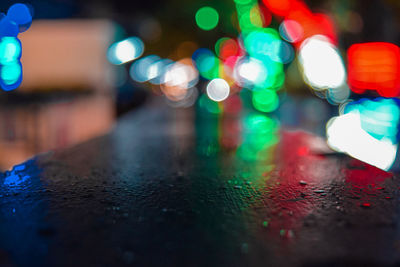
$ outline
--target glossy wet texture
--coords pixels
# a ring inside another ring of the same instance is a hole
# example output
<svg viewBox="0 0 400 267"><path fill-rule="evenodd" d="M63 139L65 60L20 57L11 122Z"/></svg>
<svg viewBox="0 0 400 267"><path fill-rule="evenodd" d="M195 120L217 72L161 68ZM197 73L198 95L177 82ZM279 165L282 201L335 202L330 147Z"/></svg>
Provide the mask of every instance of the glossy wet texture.
<svg viewBox="0 0 400 267"><path fill-rule="evenodd" d="M338 266L393 265L400 263L399 215L398 210L398 177L353 159L331 152L322 139L308 133L280 128L273 119L251 114L240 117L218 117L191 110L177 110L151 105L136 112L125 115L110 134L62 151L40 155L0 177L0 264L14 266L79 266L118 266L123 265L146 266Z"/></svg>

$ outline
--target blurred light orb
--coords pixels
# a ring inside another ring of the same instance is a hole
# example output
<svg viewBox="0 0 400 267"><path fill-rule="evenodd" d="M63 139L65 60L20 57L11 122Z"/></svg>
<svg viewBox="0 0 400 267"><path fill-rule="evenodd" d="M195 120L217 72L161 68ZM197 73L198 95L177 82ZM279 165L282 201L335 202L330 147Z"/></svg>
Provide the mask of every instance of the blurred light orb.
<svg viewBox="0 0 400 267"><path fill-rule="evenodd" d="M321 35L315 35L305 40L300 47L299 57L299 61L303 70L304 80L312 87L317 90L340 87L346 80L346 71L342 59L334 45L329 42L327 38Z"/></svg>
<svg viewBox="0 0 400 267"><path fill-rule="evenodd" d="M256 5L255 3L251 9L250 10L250 14L249 12L250 18L250 22L253 26L257 27L261 27L263 26L263 22L262 15L261 17L259 6L257 2Z"/></svg>
<svg viewBox="0 0 400 267"><path fill-rule="evenodd" d="M186 60L181 60L171 65L166 71L163 79L163 83L168 86L176 86L185 89L192 87L196 85L198 80L198 73L192 64L188 64Z"/></svg>
<svg viewBox="0 0 400 267"><path fill-rule="evenodd" d="M279 35L275 29L269 28L260 28L252 31L248 34L244 36L244 45L249 54L253 57L257 58L262 59L267 56L268 57L275 52L271 44L275 41L280 41Z"/></svg>
<svg viewBox="0 0 400 267"><path fill-rule="evenodd" d="M22 81L22 66L20 62L21 54L21 42L15 37L4 37L0 39L0 86L3 90L8 91L14 90L19 86Z"/></svg>
<svg viewBox="0 0 400 267"><path fill-rule="evenodd" d="M252 102L255 109L262 112L271 112L275 110L279 107L279 100L278 96L276 92L272 90L262 90L258 91L253 91Z"/></svg>
<svg viewBox="0 0 400 267"><path fill-rule="evenodd" d="M18 61L10 64L0 66L0 86L3 90L8 91L14 90L15 89L19 86L22 81L22 67L21 63Z"/></svg>
<svg viewBox="0 0 400 267"><path fill-rule="evenodd" d="M18 3L13 5L8 9L7 14L7 18L14 22L18 25L20 33L26 31L30 26L32 22L32 13L28 6L24 4L20 3Z"/></svg>
<svg viewBox="0 0 400 267"><path fill-rule="evenodd" d="M198 73L193 64L192 60L189 58L185 58L175 63L169 64L162 78L160 88L167 98L172 101L183 101L188 95L188 90L196 85L198 81Z"/></svg>
<svg viewBox="0 0 400 267"><path fill-rule="evenodd" d="M134 81L142 83L147 81L156 77L156 71L153 67L153 71L151 68L154 63L160 60L159 56L154 55L150 55L136 61L131 65L129 75L130 73L130 76Z"/></svg>
<svg viewBox="0 0 400 267"><path fill-rule="evenodd" d="M267 8L273 13L279 16L286 16L290 11L295 1L289 0L262 0L262 1Z"/></svg>
<svg viewBox="0 0 400 267"><path fill-rule="evenodd" d="M395 97L400 95L400 48L395 44L383 42L372 42L368 43L353 44L347 51L348 73L348 80L352 91L358 94L362 94L367 90L372 90L377 91L378 94L385 97Z"/></svg>
<svg viewBox="0 0 400 267"><path fill-rule="evenodd" d="M149 82L152 84L158 85L161 84L163 75L164 75L169 65L173 63L173 61L169 59L163 59L156 61L149 66L148 73Z"/></svg>
<svg viewBox="0 0 400 267"><path fill-rule="evenodd" d="M251 0L234 0L235 3L241 5L246 5L251 3L253 1Z"/></svg>
<svg viewBox="0 0 400 267"><path fill-rule="evenodd" d="M222 101L228 98L230 91L230 87L228 83L223 79L219 78L218 78L211 80L208 84L206 90L208 97L212 100L218 102Z"/></svg>
<svg viewBox="0 0 400 267"><path fill-rule="evenodd" d="M231 56L235 56L239 54L240 53L240 49L238 44L236 40L230 38L224 37L222 37L217 41L215 45L215 49L217 56L223 60L224 60Z"/></svg>
<svg viewBox="0 0 400 267"><path fill-rule="evenodd" d="M17 38L13 37L4 37L0 39L0 64L5 65L13 62L20 59L21 55L21 43Z"/></svg>
<svg viewBox="0 0 400 267"><path fill-rule="evenodd" d="M281 40L276 40L271 42L271 51L269 55L270 59L276 62L287 64L291 62L294 58L295 55L293 47L289 44L288 43Z"/></svg>
<svg viewBox="0 0 400 267"><path fill-rule="evenodd" d="M0 19L0 36L15 37L17 37L19 33L19 27L16 23L6 16Z"/></svg>
<svg viewBox="0 0 400 267"><path fill-rule="evenodd" d="M279 28L279 32L282 38L287 41L291 43L295 43L300 41L301 40L302 40L304 34L302 26L296 21L294 20L286 19L280 24Z"/></svg>
<svg viewBox="0 0 400 267"><path fill-rule="evenodd" d="M241 60L236 64L234 72L234 76L237 84L243 87L251 89L257 85L257 84L262 83L268 78L268 72L266 68L261 61L253 58L246 58Z"/></svg>
<svg viewBox="0 0 400 267"><path fill-rule="evenodd" d="M394 99L383 98L379 98L374 100L366 99L361 99L357 101L350 102L346 105L344 109L344 113L357 112L360 114L360 118L361 124L362 129L375 138L379 140L383 139L383 138L391 140L394 144L398 142L398 125L400 117L400 107Z"/></svg>
<svg viewBox="0 0 400 267"><path fill-rule="evenodd" d="M210 80L214 78L217 78L219 74L219 68L220 64L219 60L210 49L201 48L199 49L198 49L193 53L192 58L193 59L198 70L201 76L205 78Z"/></svg>
<svg viewBox="0 0 400 267"><path fill-rule="evenodd" d="M353 111L346 114L333 118L328 122L326 127L327 131L327 137L328 145L333 149L337 151L346 153L353 157L372 165L384 170L389 170L395 160L397 151L397 144L392 143L390 139L383 138L379 140L375 138L362 129L361 124L360 115L358 111Z"/></svg>
<svg viewBox="0 0 400 267"><path fill-rule="evenodd" d="M142 55L144 51L144 44L140 38L136 37L131 37L122 41L115 43L109 47L107 55L109 61L113 64L118 65L126 63L136 59Z"/></svg>
<svg viewBox="0 0 400 267"><path fill-rule="evenodd" d="M200 29L208 31L214 29L217 25L219 21L219 14L214 8L207 6L201 8L196 12L195 19L198 26Z"/></svg>

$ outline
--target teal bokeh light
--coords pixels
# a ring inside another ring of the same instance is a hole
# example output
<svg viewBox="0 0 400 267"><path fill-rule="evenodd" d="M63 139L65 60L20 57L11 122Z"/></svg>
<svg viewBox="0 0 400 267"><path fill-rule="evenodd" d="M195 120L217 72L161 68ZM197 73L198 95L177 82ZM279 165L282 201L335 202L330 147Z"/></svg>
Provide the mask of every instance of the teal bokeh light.
<svg viewBox="0 0 400 267"><path fill-rule="evenodd" d="M11 63L20 59L21 55L21 44L19 40L17 38L13 37L4 37L0 39L0 64L2 65L6 65Z"/></svg>

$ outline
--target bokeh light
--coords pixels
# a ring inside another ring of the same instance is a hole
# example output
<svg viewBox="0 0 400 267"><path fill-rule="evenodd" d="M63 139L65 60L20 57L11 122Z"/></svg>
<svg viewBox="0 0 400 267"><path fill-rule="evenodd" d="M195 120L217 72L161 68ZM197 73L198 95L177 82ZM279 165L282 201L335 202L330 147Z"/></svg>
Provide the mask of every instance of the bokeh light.
<svg viewBox="0 0 400 267"><path fill-rule="evenodd" d="M158 85L162 83L162 78L168 68L169 65L173 63L173 61L169 59L162 59L154 62L149 66L148 73L149 82L152 84Z"/></svg>
<svg viewBox="0 0 400 267"><path fill-rule="evenodd" d="M275 110L279 107L279 100L278 96L276 92L272 90L261 90L259 91L255 91L253 92L252 101L254 108L258 110L258 111L267 112L271 112Z"/></svg>
<svg viewBox="0 0 400 267"><path fill-rule="evenodd" d="M217 78L212 80L207 84L206 90L208 97L214 101L219 102L225 100L229 95L230 91L230 87L229 84L223 79Z"/></svg>
<svg viewBox="0 0 400 267"><path fill-rule="evenodd" d="M400 95L400 48L394 44L381 42L374 42L372 43L353 44L348 50L347 56L348 62L348 80L352 91L359 94L363 93L366 90L373 90L378 92L381 96L390 97L394 97Z"/></svg>
<svg viewBox="0 0 400 267"><path fill-rule="evenodd" d="M343 114L337 117L332 118L327 124L327 133L328 143L332 149L346 153L360 160L385 170L389 170L395 159L397 151L398 141L398 126L400 115L400 109L396 101L392 99L385 99L382 98L374 100L364 99L348 103L341 109Z"/></svg>
<svg viewBox="0 0 400 267"><path fill-rule="evenodd" d="M154 55L150 55L136 61L132 64L130 68L130 72L129 72L132 79L137 82L144 82L148 81L157 77L158 71L156 68L152 68L153 65L161 59L158 56Z"/></svg>
<svg viewBox="0 0 400 267"><path fill-rule="evenodd" d="M0 39L0 85L3 90L8 91L16 89L20 84L22 80L22 66L20 62L21 54L21 44L19 40L15 37L4 37Z"/></svg>
<svg viewBox="0 0 400 267"><path fill-rule="evenodd" d="M360 114L360 118L361 124L362 129L378 140L385 139L389 139L395 144L398 140L397 136L398 130L398 124L400 116L400 109L396 101L392 99L379 98L374 100L364 99L347 103L344 108L344 114L356 111Z"/></svg>
<svg viewBox="0 0 400 267"><path fill-rule="evenodd" d="M0 66L0 86L6 91L8 91L16 89L20 84L22 80L22 67L20 62L14 62L9 64Z"/></svg>
<svg viewBox="0 0 400 267"><path fill-rule="evenodd" d="M18 3L13 5L9 8L9 9L7 13L7 18L10 18L9 19L17 24L19 28L19 32L23 32L27 30L30 26L32 22L32 16L31 11L26 4Z"/></svg>
<svg viewBox="0 0 400 267"><path fill-rule="evenodd" d="M107 56L109 61L113 64L117 65L122 64L129 62L138 58L143 54L144 50L144 43L137 37L131 37L122 41L112 44L108 50Z"/></svg>
<svg viewBox="0 0 400 267"><path fill-rule="evenodd" d="M7 17L3 17L0 21L0 35L1 37L5 36L10 37L17 37L19 33L19 28L17 24L9 18Z"/></svg>
<svg viewBox="0 0 400 267"><path fill-rule="evenodd" d="M228 58L228 57L235 56L239 55L241 52L241 50L236 40L229 38L225 37L221 37L216 43L215 46L215 50L216 54L220 59L224 60Z"/></svg>
<svg viewBox="0 0 400 267"><path fill-rule="evenodd" d="M210 49L200 48L194 52L192 57L199 72L201 76L205 78L210 80L219 77L219 72L220 64L219 60Z"/></svg>
<svg viewBox="0 0 400 267"><path fill-rule="evenodd" d="M191 58L185 58L168 66L162 78L161 89L167 98L173 101L179 101L184 99L187 94L187 90L197 84L199 78L198 73L192 62Z"/></svg>
<svg viewBox="0 0 400 267"><path fill-rule="evenodd" d="M292 6L290 5L295 1L289 0L263 0L263 3L275 14L281 16L287 16L290 11Z"/></svg>
<svg viewBox="0 0 400 267"><path fill-rule="evenodd" d="M213 8L208 6L200 8L196 13L195 18L198 27L206 31L214 29L217 25L219 21L219 15L217 11Z"/></svg>
<svg viewBox="0 0 400 267"><path fill-rule="evenodd" d="M0 39L0 64L5 65L13 62L20 59L21 55L21 44L19 40L17 38L13 37L4 37Z"/></svg>
<svg viewBox="0 0 400 267"><path fill-rule="evenodd" d="M313 89L318 90L341 87L346 80L346 73L343 62L335 46L325 37L320 35L316 35L304 41L300 49L299 55L299 59L303 72L304 79Z"/></svg>
<svg viewBox="0 0 400 267"><path fill-rule="evenodd" d="M356 112L352 112L347 114L332 118L327 125L327 138L329 146L333 149L340 152L346 153L353 157L377 167L386 170L390 168L395 160L397 148L397 144L394 144L388 140L378 140L374 138L361 128L361 124L359 114Z"/></svg>
<svg viewBox="0 0 400 267"><path fill-rule="evenodd" d="M268 76L267 70L261 61L253 58L243 58L236 64L235 69L235 80L239 86L251 89L262 83L267 80Z"/></svg>
<svg viewBox="0 0 400 267"><path fill-rule="evenodd" d="M279 28L279 32L282 38L287 41L293 43L295 43L299 41L303 38L303 30L302 26L296 21L287 19L289 20L285 20L280 24Z"/></svg>

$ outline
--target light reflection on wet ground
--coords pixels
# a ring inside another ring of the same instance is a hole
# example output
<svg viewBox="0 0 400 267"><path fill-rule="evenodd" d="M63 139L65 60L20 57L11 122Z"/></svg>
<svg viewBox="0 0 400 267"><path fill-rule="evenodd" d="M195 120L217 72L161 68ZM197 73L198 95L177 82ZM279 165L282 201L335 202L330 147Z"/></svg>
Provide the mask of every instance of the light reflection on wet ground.
<svg viewBox="0 0 400 267"><path fill-rule="evenodd" d="M4 237L0 242L0 261L23 265L47 263L53 265L81 264L85 265L132 264L143 266L246 266L250 265L259 266L322 266L338 264L359 265L364 263L379 264L393 264L398 262L398 180L391 174L330 151L321 138L302 131L289 131L273 118L254 113L221 117L188 110L170 109L154 101L147 107L122 117L116 127L110 134L62 151L40 156L1 177L0 196L1 215L0 229ZM36 243L42 248L38 257L27 260L33 252Z"/></svg>

